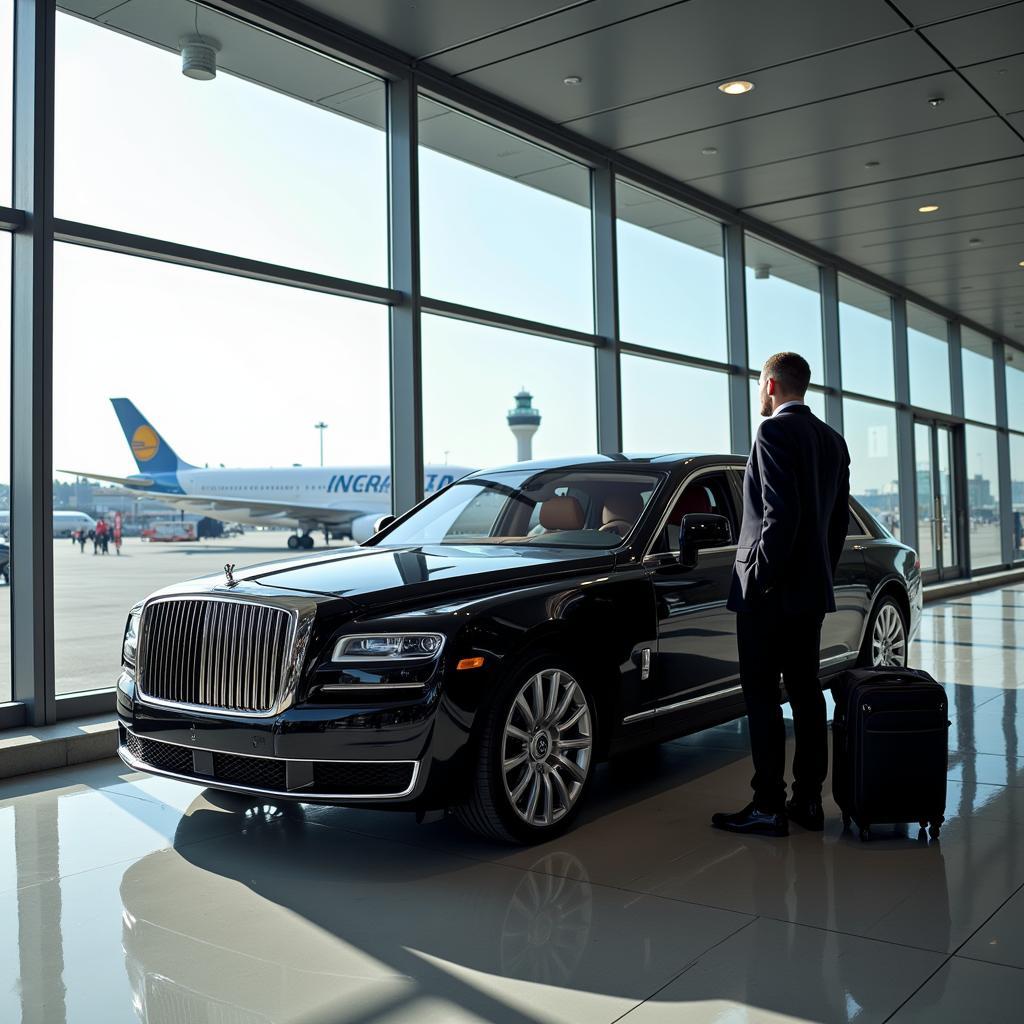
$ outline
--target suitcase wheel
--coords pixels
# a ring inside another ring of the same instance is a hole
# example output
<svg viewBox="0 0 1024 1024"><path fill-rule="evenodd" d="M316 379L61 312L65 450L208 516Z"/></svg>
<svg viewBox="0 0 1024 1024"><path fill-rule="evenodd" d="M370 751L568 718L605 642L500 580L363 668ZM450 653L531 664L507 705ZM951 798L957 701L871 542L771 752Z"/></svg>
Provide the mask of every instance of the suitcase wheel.
<svg viewBox="0 0 1024 1024"><path fill-rule="evenodd" d="M862 842L866 842L870 841L871 835L869 826L862 826L859 831L859 837Z"/></svg>

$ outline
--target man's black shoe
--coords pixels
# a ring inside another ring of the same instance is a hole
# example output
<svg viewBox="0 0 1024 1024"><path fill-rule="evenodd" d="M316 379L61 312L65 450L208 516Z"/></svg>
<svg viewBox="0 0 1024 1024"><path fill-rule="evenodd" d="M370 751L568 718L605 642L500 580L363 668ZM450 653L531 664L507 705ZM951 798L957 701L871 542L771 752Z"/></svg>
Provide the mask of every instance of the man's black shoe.
<svg viewBox="0 0 1024 1024"><path fill-rule="evenodd" d="M789 818L808 831L824 831L824 815L821 802L817 800L798 800L793 798L786 805L786 812Z"/></svg>
<svg viewBox="0 0 1024 1024"><path fill-rule="evenodd" d="M784 812L766 812L759 809L752 803L737 813L715 813L712 818L712 827L736 833L783 837L788 835L788 822Z"/></svg>

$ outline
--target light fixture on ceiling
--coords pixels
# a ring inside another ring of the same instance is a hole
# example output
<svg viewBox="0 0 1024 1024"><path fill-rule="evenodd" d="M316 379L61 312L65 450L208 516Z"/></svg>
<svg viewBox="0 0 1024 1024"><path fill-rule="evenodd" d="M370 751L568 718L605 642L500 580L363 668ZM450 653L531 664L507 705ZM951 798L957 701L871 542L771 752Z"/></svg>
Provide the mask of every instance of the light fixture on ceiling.
<svg viewBox="0 0 1024 1024"><path fill-rule="evenodd" d="M578 85L582 83L582 77L578 75L571 75L564 77L563 84L570 86Z"/></svg>
<svg viewBox="0 0 1024 1024"><path fill-rule="evenodd" d="M926 204L918 207L918 213L930 213L935 212L939 210L939 206L936 204Z"/></svg>
<svg viewBox="0 0 1024 1024"><path fill-rule="evenodd" d="M870 169L877 168L880 164L879 160L870 160L864 163L864 167Z"/></svg>
<svg viewBox="0 0 1024 1024"><path fill-rule="evenodd" d="M932 108L936 108L941 105L945 102L944 97L940 96L937 96L929 98L928 103Z"/></svg>
<svg viewBox="0 0 1024 1024"><path fill-rule="evenodd" d="M968 247L977 247L981 245L983 241L982 239L977 237L972 238L968 239Z"/></svg>
<svg viewBox="0 0 1024 1024"><path fill-rule="evenodd" d="M1018 266L1024 268L1024 260L1022 260L1018 262Z"/></svg>
<svg viewBox="0 0 1024 1024"><path fill-rule="evenodd" d="M221 44L213 38L198 34L184 36L180 41L180 46L182 61L182 74L186 77L199 81L209 81L215 79L217 71L217 54L221 48Z"/></svg>
<svg viewBox="0 0 1024 1024"><path fill-rule="evenodd" d="M701 154L705 156L711 156L716 155L718 151L717 147L711 146L702 148Z"/></svg>
<svg viewBox="0 0 1024 1024"><path fill-rule="evenodd" d="M722 83L718 86L718 90L728 95L741 95L750 92L755 88L752 82L744 80L734 80Z"/></svg>
<svg viewBox="0 0 1024 1024"><path fill-rule="evenodd" d="M754 275L756 280L766 280L770 278L770 273L771 267L767 264L760 264L755 266Z"/></svg>

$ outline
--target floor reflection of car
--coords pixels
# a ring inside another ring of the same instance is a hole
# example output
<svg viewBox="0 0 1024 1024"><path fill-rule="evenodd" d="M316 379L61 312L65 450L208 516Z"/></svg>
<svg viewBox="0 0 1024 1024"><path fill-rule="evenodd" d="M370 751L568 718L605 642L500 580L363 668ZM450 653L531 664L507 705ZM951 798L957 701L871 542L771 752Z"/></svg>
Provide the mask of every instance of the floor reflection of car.
<svg viewBox="0 0 1024 1024"><path fill-rule="evenodd" d="M590 942L595 912L593 891L583 864L569 852L545 853L525 871L486 867L424 849L411 858L405 846L353 836L342 829L307 823L301 813L286 816L271 803L248 805L243 830L211 842L207 820L217 813L195 804L182 820L175 838L177 856L154 853L127 867L121 880L122 942L136 1013L142 1024L180 1024L189 1020L261 1024L273 1021L409 1020L417 1017L415 1000L442 1000L452 1007L481 997L485 1009L490 1001L441 965L462 964L478 972L558 988L593 985L603 953ZM626 905L604 904L604 929L622 931L639 926ZM622 973L659 976L667 967L665 951ZM499 1019L498 1015L455 1014L451 1019ZM410 898L425 912L409 915ZM424 910L433 898L443 913Z"/></svg>
<svg viewBox="0 0 1024 1024"><path fill-rule="evenodd" d="M211 787L318 802L436 811L450 808L466 825L494 838L531 842L564 830L581 804L596 760L707 727L742 714L733 616L724 608L734 559L743 460L734 456L614 456L527 463L466 476L389 524L362 546L258 566L165 588L134 608L127 623L118 693L121 756L132 767L201 782ZM851 502L848 538L836 578L837 611L826 618L822 636L822 675L857 663L902 664L920 615L922 580L914 551L892 538L857 502Z"/></svg>

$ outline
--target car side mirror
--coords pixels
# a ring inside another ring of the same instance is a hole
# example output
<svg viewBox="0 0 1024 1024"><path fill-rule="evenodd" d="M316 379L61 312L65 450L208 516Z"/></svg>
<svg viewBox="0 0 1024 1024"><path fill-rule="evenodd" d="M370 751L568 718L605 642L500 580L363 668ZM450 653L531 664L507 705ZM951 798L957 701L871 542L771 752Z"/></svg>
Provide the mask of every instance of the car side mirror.
<svg viewBox="0 0 1024 1024"><path fill-rule="evenodd" d="M374 534L377 534L389 526L395 521L396 517L391 514L380 516L374 523Z"/></svg>
<svg viewBox="0 0 1024 1024"><path fill-rule="evenodd" d="M696 566L699 549L703 548L727 545L732 541L731 524L726 516L704 513L689 513L683 516L680 531L680 564L688 568Z"/></svg>

